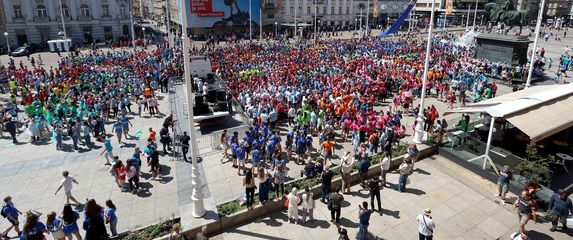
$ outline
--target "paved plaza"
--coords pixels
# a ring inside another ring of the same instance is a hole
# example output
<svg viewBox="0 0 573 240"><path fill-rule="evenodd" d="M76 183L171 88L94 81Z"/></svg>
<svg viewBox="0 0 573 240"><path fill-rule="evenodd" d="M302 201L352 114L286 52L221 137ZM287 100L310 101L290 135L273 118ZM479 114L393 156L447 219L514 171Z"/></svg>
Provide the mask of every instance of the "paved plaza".
<svg viewBox="0 0 573 240"><path fill-rule="evenodd" d="M180 215L180 205L190 204L190 163L173 161L168 155L161 158L163 181L150 180L149 167L143 166L144 177L141 184L145 190L136 195L120 191L108 171L104 157L100 156L102 144L97 141L95 149L89 150L82 146L79 151L71 150L71 139L64 140L65 151L56 151L53 141L40 145L30 144L27 135L20 135L17 140L22 143L14 145L5 135L0 141L0 182L0 196L11 195L16 205L21 211L34 210L45 214L51 211L60 212L65 202L64 192L53 195L61 179L61 172L67 170L80 182L73 190L74 196L82 202L87 198L94 198L100 204L111 198L117 206L118 228L120 232L158 222L162 219ZM442 169L445 159L441 159L439 164L427 159L416 165L422 170L412 176L411 193L399 193L393 189L384 189L382 193L384 216L372 215L370 232L381 239L414 239L417 234L415 216L427 207L431 208L437 224L436 239L506 239L509 233L516 231L517 218L512 207L503 207L490 198L495 189L468 187L469 183L448 175L461 169ZM329 213L324 205L320 204L315 213L316 221L305 226L288 224L284 213L276 213L252 223L235 228L213 239L333 239L337 236L335 227L328 222ZM229 164L220 164L220 152L210 149L210 133L202 130L199 134L202 142L199 147L203 160L199 164L207 211L217 211L211 207L245 194L241 183L242 179ZM144 146L149 126L159 132L164 116L151 118L133 116L131 134L141 130L141 136L128 138L126 147L120 148L115 138L111 139L115 153L123 161L132 155L134 146ZM357 206L367 193L354 186L354 195L346 197L347 204L342 210L342 225L348 229L351 237L357 232ZM553 59L553 67L545 73L547 77L553 77L560 56L567 46L573 46L573 39L569 36L561 41L540 41L539 46L545 48L547 56ZM540 237L535 239L571 239L568 235L561 233L548 233L549 224L531 224L527 227L539 233ZM45 66L55 66L58 59L55 53L41 53ZM162 113L169 113L169 94L160 94L159 107ZM446 111L446 104L433 97L427 100L426 105L434 105L440 113ZM288 163L290 179L299 178L301 166ZM412 133L413 116L406 116L403 121L408 133ZM498 95L511 92L511 86L499 86ZM347 143L337 150L337 155L351 149ZM398 174L391 174L388 181L396 183ZM179 117L183 128L188 129L185 117ZM3 54L0 62L5 65L10 58ZM25 57L13 58L18 62L29 63ZM0 228L5 229L8 221L0 221ZM386 108L388 103L377 106L377 111ZM458 116L448 115L446 119L452 121ZM477 177L466 181L486 181ZM230 118L240 121L240 117L236 115ZM570 82L570 76L563 79ZM182 112L185 105L179 105ZM106 130L112 132L108 124ZM36 59L39 54L32 54Z"/></svg>

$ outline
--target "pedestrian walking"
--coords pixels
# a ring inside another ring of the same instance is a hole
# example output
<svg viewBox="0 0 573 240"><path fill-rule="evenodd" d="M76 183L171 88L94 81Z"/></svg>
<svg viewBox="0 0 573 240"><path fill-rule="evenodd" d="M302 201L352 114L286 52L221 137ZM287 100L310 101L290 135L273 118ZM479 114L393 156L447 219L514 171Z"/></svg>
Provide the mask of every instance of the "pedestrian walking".
<svg viewBox="0 0 573 240"><path fill-rule="evenodd" d="M334 174L333 173L330 169L330 166L326 166L324 170L321 174L321 202L326 203L326 200L331 192L331 188L332 178Z"/></svg>
<svg viewBox="0 0 573 240"><path fill-rule="evenodd" d="M2 237L6 239L7 238L9 238L7 234L8 234L10 230L14 229L20 235L20 231L18 218L19 214L23 214L17 209L12 201L12 197L11 196L7 196L3 199L4 201L4 206L2 206L1 213L3 217L7 219L10 223L11 225L2 233Z"/></svg>
<svg viewBox="0 0 573 240"><path fill-rule="evenodd" d="M298 191L296 187L292 187L291 192L287 195L288 207L288 220L290 224L292 219L296 225L297 221L298 223L298 206L301 201L301 200L298 195Z"/></svg>
<svg viewBox="0 0 573 240"><path fill-rule="evenodd" d="M112 201L113 200L107 200L105 203L106 207L104 211L104 216L106 225L108 223L110 228L111 236L116 236L117 234L117 225L118 219L116 213L117 208L116 207Z"/></svg>
<svg viewBox="0 0 573 240"><path fill-rule="evenodd" d="M527 190L523 190L518 198L515 202L514 205L516 209L517 207L517 211L519 222L520 232L524 233L525 231L525 226L531 218L536 224L536 218L537 204L531 199L529 194Z"/></svg>
<svg viewBox="0 0 573 240"><path fill-rule="evenodd" d="M105 166L106 165L111 165L110 160L111 159L115 159L115 157L113 153L113 148L111 144L109 136L108 138L107 136L104 142L104 148L102 152L101 151L100 155L106 154L104 156L106 160Z"/></svg>
<svg viewBox="0 0 573 240"><path fill-rule="evenodd" d="M344 228L340 228L339 226L338 231L339 235L338 240L349 240L348 234L346 229Z"/></svg>
<svg viewBox="0 0 573 240"><path fill-rule="evenodd" d="M411 173L411 169L409 161L407 158L404 158L402 163L399 167L399 173L400 173L398 185L398 190L399 192L403 192L406 190L406 186L408 181L408 177Z"/></svg>
<svg viewBox="0 0 573 240"><path fill-rule="evenodd" d="M259 178L259 194L258 192L259 201L261 204L265 204L268 200L268 196L270 187L271 185L270 181L270 177L265 168L261 166L258 169L257 177Z"/></svg>
<svg viewBox="0 0 573 240"><path fill-rule="evenodd" d="M126 171L127 171L126 175L129 185L129 189L132 193L136 194L138 192L139 188L139 177L138 170L134 163L133 162L135 161L127 161L126 164Z"/></svg>
<svg viewBox="0 0 573 240"><path fill-rule="evenodd" d="M416 144L411 144L409 148L408 147L408 152L409 158L411 162L411 167L412 171L416 169L415 168L414 166L417 160L419 155L419 151Z"/></svg>
<svg viewBox="0 0 573 240"><path fill-rule="evenodd" d="M302 196L302 207L303 213L302 224L306 223L307 216L308 217L310 221L314 220L313 215L313 210L315 207L314 194L310 191L309 187L305 187L305 191Z"/></svg>
<svg viewBox="0 0 573 240"><path fill-rule="evenodd" d="M378 210L381 215L382 213L381 203L380 194L380 189L383 188L383 184L380 180L380 176L374 176L373 178L368 181L367 188L369 190L370 200L370 204L372 208L373 212L375 207L374 203L374 199L376 199L378 206Z"/></svg>
<svg viewBox="0 0 573 240"><path fill-rule="evenodd" d="M6 131L8 131L12 139L12 143L16 144L18 142L16 138L17 126L16 127L17 122L17 118L13 117L12 117L7 120L5 124Z"/></svg>
<svg viewBox="0 0 573 240"><path fill-rule="evenodd" d="M256 183L251 170L248 170L243 181L243 185L245 188L246 199L246 203L248 210L249 210L253 209L254 201L254 195L256 187Z"/></svg>
<svg viewBox="0 0 573 240"><path fill-rule="evenodd" d="M432 209L426 208L423 213L418 215L417 218L419 234L419 240L432 240L433 238L434 230L436 227L431 215L431 210Z"/></svg>
<svg viewBox="0 0 573 240"><path fill-rule="evenodd" d="M331 222L337 225L339 224L340 217L341 213L341 204L344 198L338 190L339 189L333 189L333 191L329 196L329 201L327 206L330 211L331 217Z"/></svg>
<svg viewBox="0 0 573 240"><path fill-rule="evenodd" d="M551 219L552 226L550 229L551 232L556 231L558 222L562 223L562 231L566 231L568 229L567 224L567 219L570 213L573 215L573 204L570 198L568 198L566 193L563 189L559 189L557 193L552 196L549 203L549 207Z"/></svg>
<svg viewBox="0 0 573 240"><path fill-rule="evenodd" d="M73 183L78 184L77 180L72 176L70 176L68 171L63 171L62 175L63 177L58 188L57 189L54 194L55 195L63 188L66 195L66 204L70 204L70 200L74 202L74 204L79 204L79 203L72 195L72 193Z"/></svg>
<svg viewBox="0 0 573 240"><path fill-rule="evenodd" d="M172 140L169 133L168 127L164 126L160 129L159 135L160 133L160 142L161 142L163 147L163 151L165 155L169 155L169 151L173 150L170 148L171 140Z"/></svg>
<svg viewBox="0 0 573 240"><path fill-rule="evenodd" d="M188 154L189 147L190 135L189 137L186 131L184 131L182 137L181 135L179 139L181 146L182 152L184 160L187 161L187 152Z"/></svg>
<svg viewBox="0 0 573 240"><path fill-rule="evenodd" d="M82 240L82 239L77 222L79 218L79 213L73 210L70 204L66 204L63 209L62 212L63 228L63 232L65 236L68 240L71 240L73 236L75 236L77 240Z"/></svg>
<svg viewBox="0 0 573 240"><path fill-rule="evenodd" d="M148 164L150 167L150 171L152 174L152 180L160 180L161 176L160 171L159 156L159 152L156 150L158 149L153 149L151 153L150 160Z"/></svg>
<svg viewBox="0 0 573 240"><path fill-rule="evenodd" d="M354 159L351 155L350 157L351 152L349 150L342 158L341 164L342 184L342 194L346 194L350 193L351 183L351 174L354 163Z"/></svg>
<svg viewBox="0 0 573 240"><path fill-rule="evenodd" d="M368 233L368 230L369 222L372 211L368 209L368 204L366 201L362 202L362 205L359 205L359 211L358 215L359 221L359 230L357 235L357 239L360 240L365 240Z"/></svg>
<svg viewBox="0 0 573 240"><path fill-rule="evenodd" d="M47 214L47 218L46 225L47 229L55 240L64 240L65 236L63 232L63 222L60 217L58 217L56 212L52 211Z"/></svg>
<svg viewBox="0 0 573 240"><path fill-rule="evenodd" d="M501 170L497 181L498 191L497 197L501 197L501 204L504 205L506 204L505 199L506 195L509 190L510 179L511 180L513 180L513 175L508 165L505 165Z"/></svg>
<svg viewBox="0 0 573 240"><path fill-rule="evenodd" d="M287 172L288 171L284 170L285 166L281 164L277 165L275 165L275 171L273 172L273 176L272 178L274 187L276 194L276 199L277 201L284 196L285 192L285 184L287 176Z"/></svg>

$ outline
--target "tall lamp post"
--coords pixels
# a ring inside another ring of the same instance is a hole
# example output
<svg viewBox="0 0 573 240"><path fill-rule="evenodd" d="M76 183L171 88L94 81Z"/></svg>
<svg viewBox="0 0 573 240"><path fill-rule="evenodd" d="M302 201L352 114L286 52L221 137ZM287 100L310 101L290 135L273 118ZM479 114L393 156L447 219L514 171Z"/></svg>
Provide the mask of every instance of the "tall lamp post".
<svg viewBox="0 0 573 240"><path fill-rule="evenodd" d="M66 46L67 44L67 34L65 26L64 12L62 2L62 0L59 0L61 22L64 36L65 44Z"/></svg>
<svg viewBox="0 0 573 240"><path fill-rule="evenodd" d="M146 46L146 39L145 36L146 38L145 33L146 28L144 27L142 27L143 44L144 49Z"/></svg>
<svg viewBox="0 0 573 240"><path fill-rule="evenodd" d="M318 22L317 31L317 39L319 35L320 36L321 21L321 20L316 21Z"/></svg>
<svg viewBox="0 0 573 240"><path fill-rule="evenodd" d="M206 211L205 210L203 202L203 195L201 191L201 182L197 165L198 159L198 152L196 138L196 131L194 127L194 121L193 100L195 99L195 95L192 89L191 72L191 65L189 53L189 40L187 37L187 14L185 14L185 10L183 11L181 23L182 27L182 36L184 69L184 78L186 85L187 94L186 94L188 109L188 122L191 141L190 140L191 147L190 145L192 156L192 183L193 187L192 192L191 199L193 203L192 215L197 218L204 216ZM187 9L189 1L181 1L181 9Z"/></svg>
<svg viewBox="0 0 573 240"><path fill-rule="evenodd" d="M275 28L275 39L277 37L278 31L278 22L274 22Z"/></svg>
<svg viewBox="0 0 573 240"><path fill-rule="evenodd" d="M358 20L359 19L355 18L355 27L354 32L356 33L357 30Z"/></svg>
<svg viewBox="0 0 573 240"><path fill-rule="evenodd" d="M6 41L8 53L9 55L11 51L9 42L8 37L9 33L8 35L8 32L4 32L4 34Z"/></svg>
<svg viewBox="0 0 573 240"><path fill-rule="evenodd" d="M473 28L475 32L476 24L477 15L478 5L478 0L476 0L474 13L473 24Z"/></svg>
<svg viewBox="0 0 573 240"><path fill-rule="evenodd" d="M540 7L538 14L537 22L536 23L535 36L532 53L529 65L529 69L525 87L526 90L530 86L532 75L534 68L534 63L536 59L536 55L541 24L542 21L544 8L545 0L541 0Z"/></svg>
<svg viewBox="0 0 573 240"><path fill-rule="evenodd" d="M429 66L429 62L431 53L432 41L432 33L434 22L435 0L432 0L431 9L431 13L429 23L425 60L423 76L422 91L421 95L420 106L418 114L417 123L415 127L415 131L413 141L416 143L422 143L422 141L424 130L423 123L424 125L424 115L423 117L424 109L425 92L427 81L427 77Z"/></svg>

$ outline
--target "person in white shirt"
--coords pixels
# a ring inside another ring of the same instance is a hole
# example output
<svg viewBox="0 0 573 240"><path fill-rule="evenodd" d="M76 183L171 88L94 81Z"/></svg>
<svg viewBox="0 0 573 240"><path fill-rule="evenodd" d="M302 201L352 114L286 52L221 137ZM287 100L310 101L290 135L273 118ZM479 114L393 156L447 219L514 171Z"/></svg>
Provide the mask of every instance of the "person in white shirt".
<svg viewBox="0 0 573 240"><path fill-rule="evenodd" d="M351 181L351 172L355 161L354 157L350 156L351 152L347 152L342 158L341 162L342 180L343 184L342 191L345 195L345 193L350 193Z"/></svg>
<svg viewBox="0 0 573 240"><path fill-rule="evenodd" d="M381 167L381 176L383 185L386 185L386 175L390 168L391 159L391 155L389 152L385 151L384 154L384 158L382 159L380 167Z"/></svg>
<svg viewBox="0 0 573 240"><path fill-rule="evenodd" d="M71 192L73 187L73 183L78 184L78 182L71 176L69 176L69 171L65 171L61 174L63 175L63 179L61 180L60 185L56 191L55 192L55 196L63 186L66 196L66 204L70 204L70 200L74 202L74 204L79 204L79 202L73 197Z"/></svg>
<svg viewBox="0 0 573 240"><path fill-rule="evenodd" d="M207 84L203 84L202 89L202 93L203 95L207 95L208 93L208 85Z"/></svg>
<svg viewBox="0 0 573 240"><path fill-rule="evenodd" d="M269 117L267 113L265 112L267 111L263 111L262 115L261 113L260 115L261 123L266 125L268 122Z"/></svg>
<svg viewBox="0 0 573 240"><path fill-rule="evenodd" d="M435 224L431 216L431 210L428 208L426 208L423 214L419 214L417 217L417 221L419 226L419 239L422 240L432 240L433 238L433 231L435 227Z"/></svg>
<svg viewBox="0 0 573 240"><path fill-rule="evenodd" d="M511 234L509 239L512 240L527 240L529 239L527 235L524 233L522 233L518 231L519 232L516 232L512 234Z"/></svg>

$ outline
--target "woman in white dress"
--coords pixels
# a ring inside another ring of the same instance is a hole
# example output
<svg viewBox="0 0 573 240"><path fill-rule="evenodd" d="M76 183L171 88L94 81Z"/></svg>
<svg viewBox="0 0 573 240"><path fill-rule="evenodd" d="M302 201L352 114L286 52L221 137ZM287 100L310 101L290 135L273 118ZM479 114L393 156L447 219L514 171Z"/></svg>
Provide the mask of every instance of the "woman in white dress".
<svg viewBox="0 0 573 240"><path fill-rule="evenodd" d="M288 203L288 219L290 224L291 219L294 220L294 223L297 223L298 219L298 206L301 200L298 196L297 188L293 188L287 197Z"/></svg>

